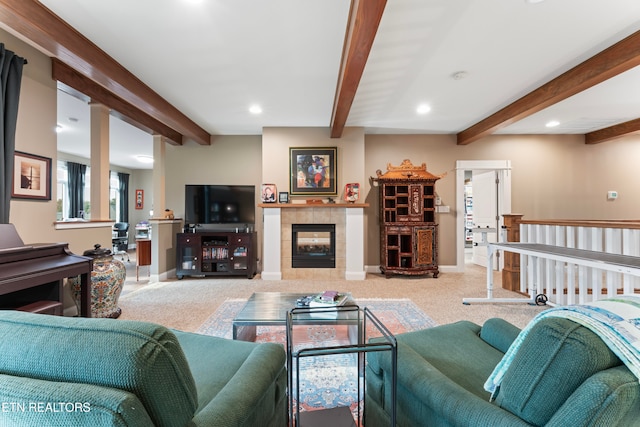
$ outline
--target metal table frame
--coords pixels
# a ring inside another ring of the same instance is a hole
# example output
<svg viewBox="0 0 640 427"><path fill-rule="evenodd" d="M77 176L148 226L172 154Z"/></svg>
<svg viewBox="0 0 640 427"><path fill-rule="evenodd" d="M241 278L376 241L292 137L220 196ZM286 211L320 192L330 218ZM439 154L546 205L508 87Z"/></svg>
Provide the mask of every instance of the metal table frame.
<svg viewBox="0 0 640 427"><path fill-rule="evenodd" d="M371 352L390 351L392 371L391 376L392 385L391 396L391 427L396 425L397 354L397 342L394 336L367 307L361 308L356 305L349 304L335 307L294 308L288 312L286 326L287 363L289 410L289 426L305 427L301 425L300 400L300 367L299 359L307 357L322 356L352 353L358 353L358 400L364 402L364 391L363 386L366 382L365 373L366 353ZM332 323L358 327L358 344L310 348L305 348L294 352L293 333L293 326L297 324L309 324L308 319L314 316L322 316L336 315ZM367 325L369 321L381 335L380 341L367 343ZM364 425L364 405L361 409L359 404L357 415L360 427ZM295 363L296 392L294 405L293 387L294 359Z"/></svg>

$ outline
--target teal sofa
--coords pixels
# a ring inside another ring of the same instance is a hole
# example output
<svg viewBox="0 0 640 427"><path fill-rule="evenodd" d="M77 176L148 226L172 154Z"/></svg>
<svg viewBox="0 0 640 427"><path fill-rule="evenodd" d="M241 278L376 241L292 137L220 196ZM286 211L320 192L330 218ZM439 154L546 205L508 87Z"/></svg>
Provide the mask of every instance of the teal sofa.
<svg viewBox="0 0 640 427"><path fill-rule="evenodd" d="M257 344L170 330L162 326L144 322L107 319L69 318L13 311L0 311L0 425L35 426L164 426L168 427L203 426L216 427L285 426L287 418L285 355L283 346L278 344Z"/></svg>
<svg viewBox="0 0 640 427"><path fill-rule="evenodd" d="M596 334L569 319L549 317L535 324L523 341L503 379L495 400L490 401L490 395L484 388L484 384L520 332L518 328L501 319L490 319L481 326L465 321L398 335L397 426L417 427L422 426L555 426L559 427L602 426L640 426L640 382ZM390 359L382 353L372 353L366 370L365 423L367 427L390 426L391 407Z"/></svg>

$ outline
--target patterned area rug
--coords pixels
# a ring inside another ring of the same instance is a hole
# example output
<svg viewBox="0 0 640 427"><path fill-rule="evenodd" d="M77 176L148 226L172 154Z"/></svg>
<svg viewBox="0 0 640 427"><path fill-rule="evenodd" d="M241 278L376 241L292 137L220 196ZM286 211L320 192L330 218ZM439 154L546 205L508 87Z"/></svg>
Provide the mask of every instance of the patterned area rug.
<svg viewBox="0 0 640 427"><path fill-rule="evenodd" d="M368 307L375 315L392 333L396 334L436 326L436 322L425 314L409 299L359 299L355 302L361 307ZM206 335L218 336L232 339L232 323L233 319L246 303L246 299L227 299L195 332ZM259 326L257 330L256 342L280 342L285 343L285 327Z"/></svg>
<svg viewBox="0 0 640 427"><path fill-rule="evenodd" d="M358 380L355 354L338 355L303 358L300 364L300 407L302 411L341 406L350 406L353 413L357 412L358 402ZM435 326L436 322L426 315L410 299L359 299L355 302L362 308L367 307L394 335ZM298 326L294 328L293 340L295 349L307 347L322 347L349 344L347 326ZM201 334L232 338L232 320L245 304L246 300L231 299L222 303L216 312L195 331ZM258 326L256 333L256 342L276 342L286 345L285 326ZM374 336L368 327L367 336ZM295 387L292 395L296 396Z"/></svg>

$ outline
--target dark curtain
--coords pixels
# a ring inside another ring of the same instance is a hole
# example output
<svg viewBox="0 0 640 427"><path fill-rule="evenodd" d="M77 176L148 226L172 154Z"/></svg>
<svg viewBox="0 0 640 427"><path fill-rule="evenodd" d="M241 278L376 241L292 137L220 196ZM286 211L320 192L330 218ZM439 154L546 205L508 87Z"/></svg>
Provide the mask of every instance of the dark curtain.
<svg viewBox="0 0 640 427"><path fill-rule="evenodd" d="M79 212L84 210L84 199L85 179L86 165L71 162L67 162L69 197L69 218L76 218L80 216Z"/></svg>
<svg viewBox="0 0 640 427"><path fill-rule="evenodd" d="M129 174L125 173L118 172L117 174L119 183L119 187L118 191L120 203L120 215L118 219L119 222L124 222L128 223L129 207Z"/></svg>
<svg viewBox="0 0 640 427"><path fill-rule="evenodd" d="M4 44L0 43L0 124L0 167L3 171L0 175L0 223L9 223L10 203L12 191L14 167L15 137L23 65L26 64L26 60L18 56L14 52L5 49Z"/></svg>

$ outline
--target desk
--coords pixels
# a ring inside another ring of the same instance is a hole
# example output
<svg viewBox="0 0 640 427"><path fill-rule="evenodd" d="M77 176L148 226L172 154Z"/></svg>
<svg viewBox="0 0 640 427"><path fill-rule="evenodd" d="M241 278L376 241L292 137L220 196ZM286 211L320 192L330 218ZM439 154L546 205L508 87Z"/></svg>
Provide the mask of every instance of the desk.
<svg viewBox="0 0 640 427"><path fill-rule="evenodd" d="M139 279L139 269L141 266L151 266L151 239L136 239L136 281L140 280ZM148 276L150 276L150 267L149 268Z"/></svg>
<svg viewBox="0 0 640 427"><path fill-rule="evenodd" d="M501 302L506 303L522 302L538 304L547 298L539 294L540 287L537 278L537 260L541 258L619 273L631 275L640 277L640 257L580 249L533 243L505 242L501 243L491 243L487 245L488 258L487 273L487 298L463 298L463 304L488 302L497 303ZM502 250L532 256L533 279L536 287L535 292L536 298L493 298L493 262L492 257L493 251Z"/></svg>

